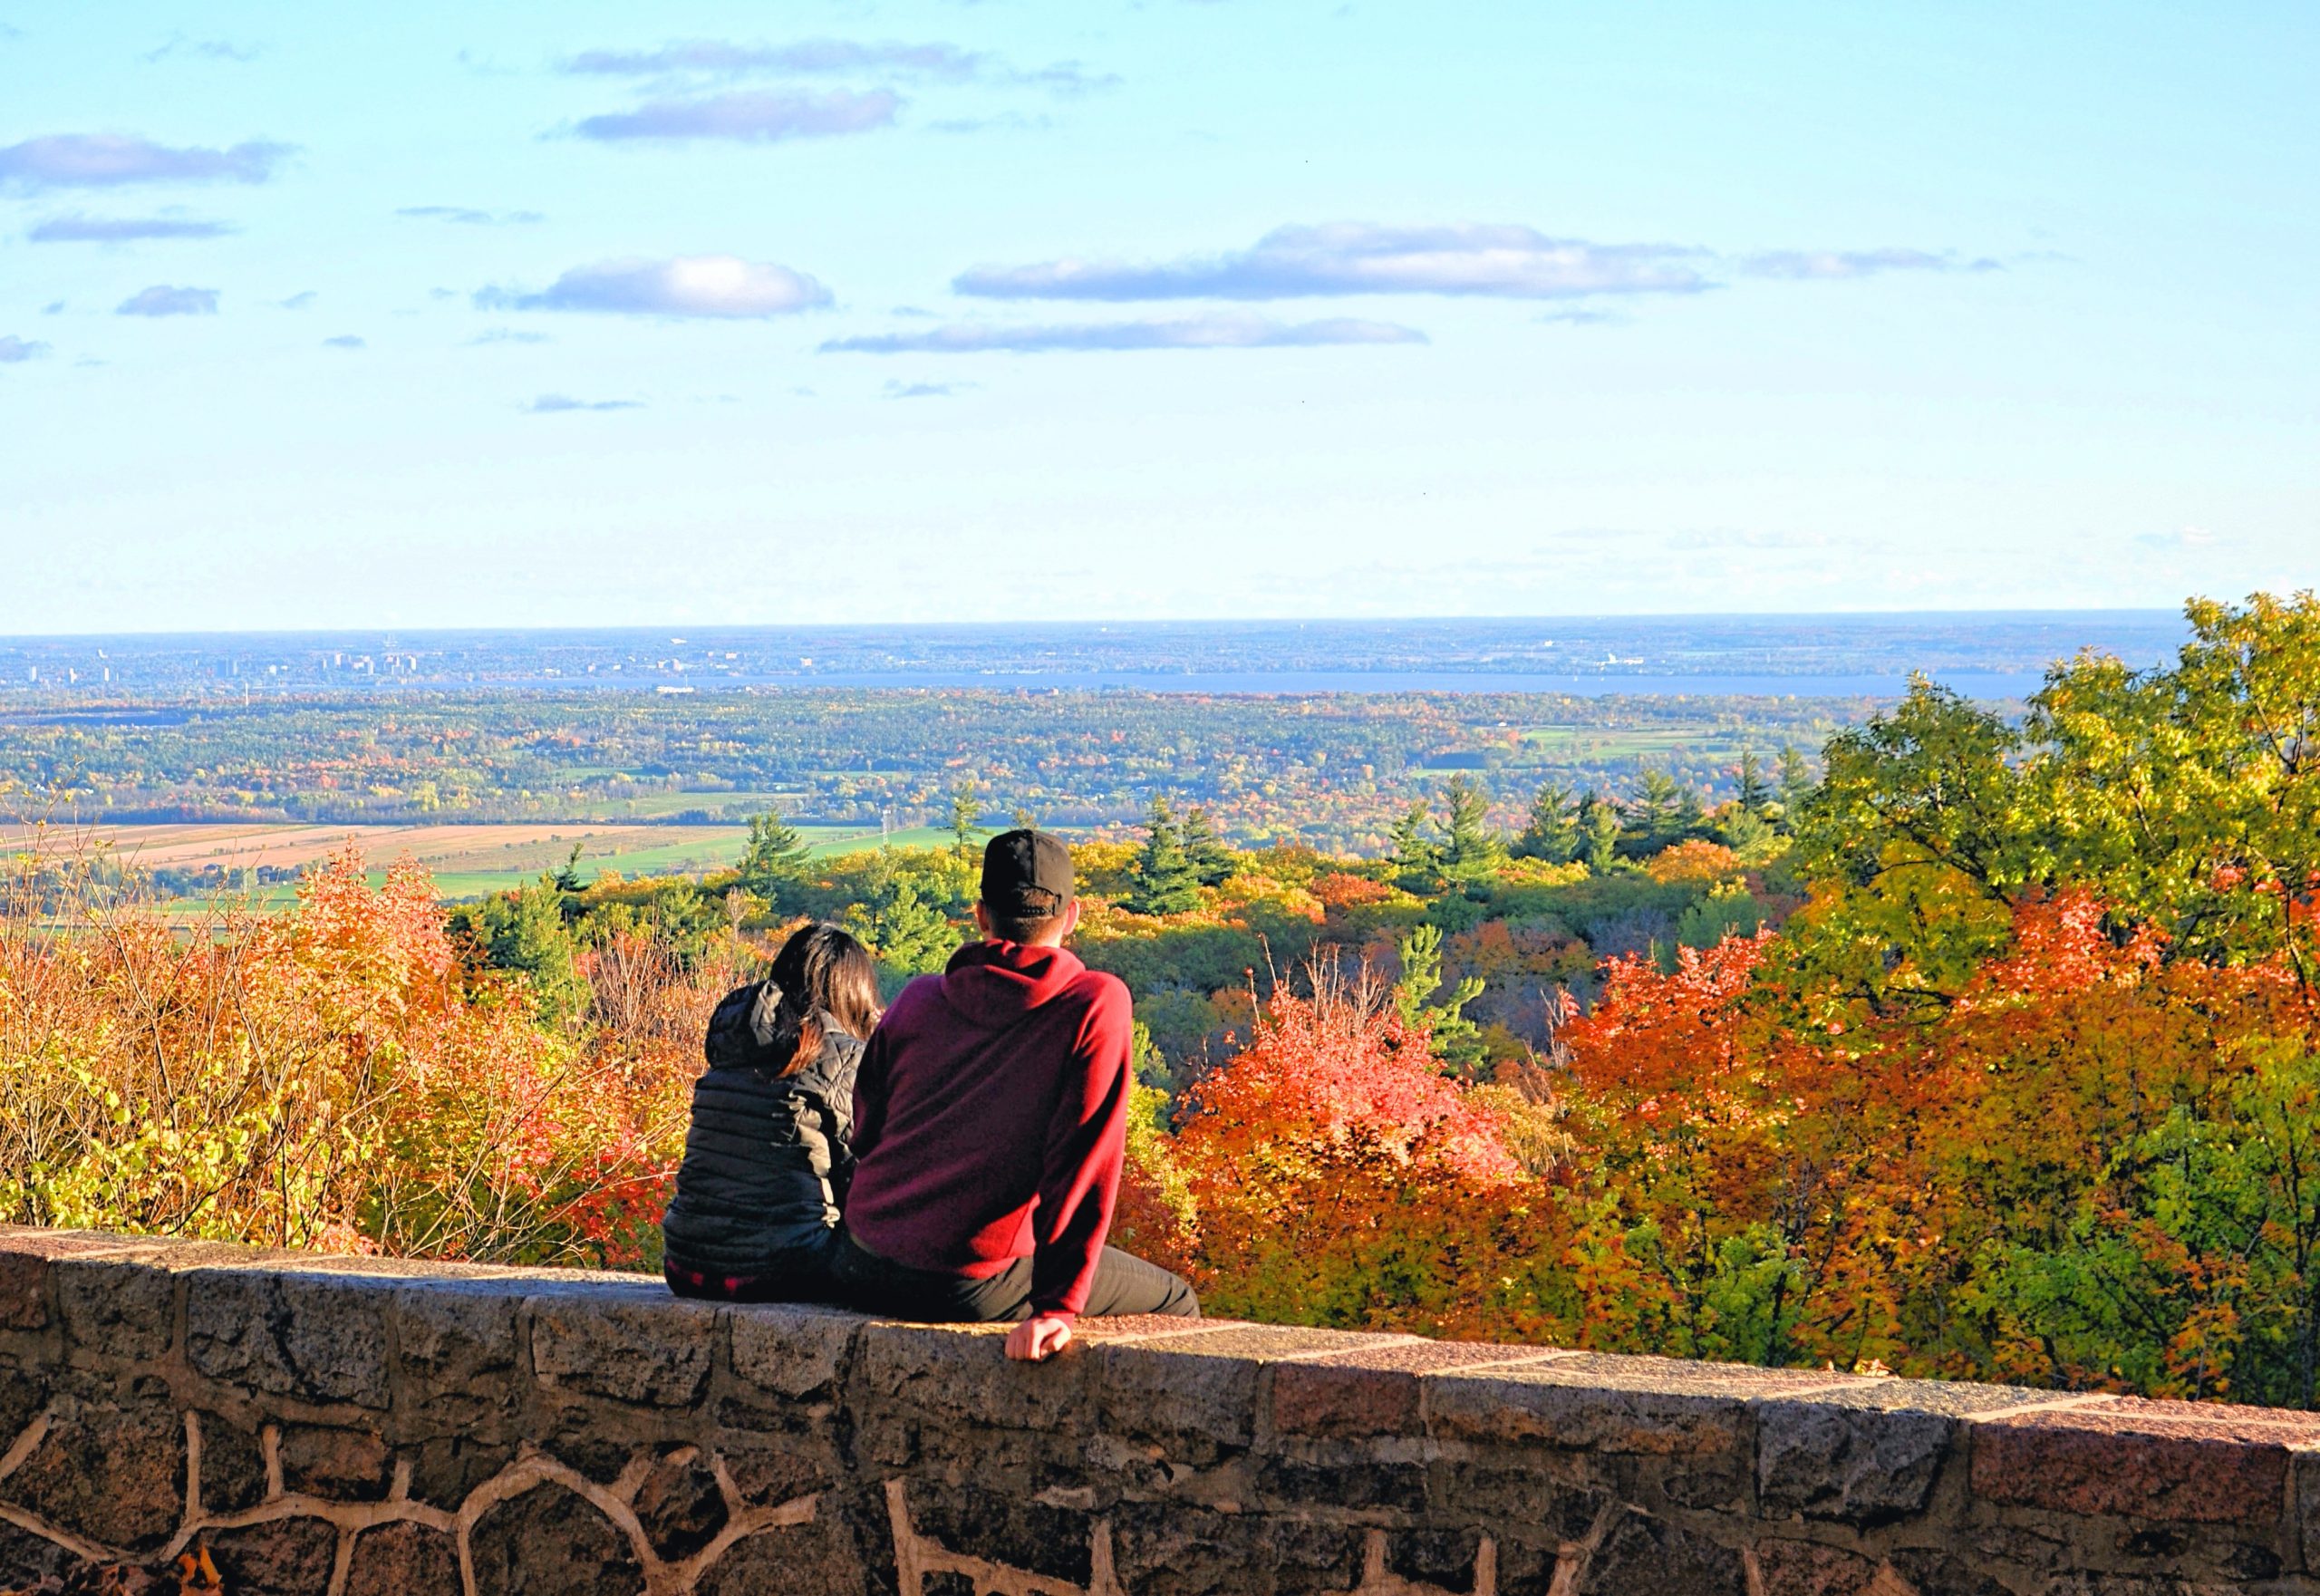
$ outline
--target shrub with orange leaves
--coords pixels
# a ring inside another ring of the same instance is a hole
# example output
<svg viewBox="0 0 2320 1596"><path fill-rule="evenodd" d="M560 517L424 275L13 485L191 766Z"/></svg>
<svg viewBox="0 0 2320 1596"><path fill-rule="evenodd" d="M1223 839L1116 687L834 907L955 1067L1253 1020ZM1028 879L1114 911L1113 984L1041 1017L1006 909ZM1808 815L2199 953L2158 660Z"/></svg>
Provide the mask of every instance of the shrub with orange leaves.
<svg viewBox="0 0 2320 1596"><path fill-rule="evenodd" d="M328 1249L527 1261L641 1262L653 1250L657 1193L674 1159L691 1070L664 1051L643 1056L583 1043L539 1021L527 985L465 968L425 872L400 864L375 887L351 848L305 875L294 912L275 916L230 908L184 931L58 861L16 862L0 933L0 1218Z"/></svg>
<svg viewBox="0 0 2320 1596"><path fill-rule="evenodd" d="M1653 881L1661 885L1710 885L1741 875L1745 867L1734 849L1715 842L1696 838L1679 841L1652 856L1646 864L1646 872Z"/></svg>

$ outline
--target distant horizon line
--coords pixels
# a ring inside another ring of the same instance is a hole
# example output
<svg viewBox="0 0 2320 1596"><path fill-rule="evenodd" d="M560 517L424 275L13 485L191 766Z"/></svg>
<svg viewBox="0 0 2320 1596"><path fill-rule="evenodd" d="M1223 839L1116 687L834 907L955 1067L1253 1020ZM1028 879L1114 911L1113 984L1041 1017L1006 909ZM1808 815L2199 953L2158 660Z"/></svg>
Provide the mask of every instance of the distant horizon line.
<svg viewBox="0 0 2320 1596"><path fill-rule="evenodd" d="M0 645L112 639L127 641L249 638L546 636L582 634L652 634L690 630L710 634L778 633L1039 631L1044 629L1152 631L1174 627L1231 628L1381 627L1413 625L1571 624L1610 622L1798 622L2120 617L2183 619L2182 606L2054 606L2029 607L1726 611L1615 611L1468 615L1219 617L1079 617L1045 620L736 622L670 620L641 623L527 625L343 625L193 630L71 631L45 633L0 633Z"/></svg>

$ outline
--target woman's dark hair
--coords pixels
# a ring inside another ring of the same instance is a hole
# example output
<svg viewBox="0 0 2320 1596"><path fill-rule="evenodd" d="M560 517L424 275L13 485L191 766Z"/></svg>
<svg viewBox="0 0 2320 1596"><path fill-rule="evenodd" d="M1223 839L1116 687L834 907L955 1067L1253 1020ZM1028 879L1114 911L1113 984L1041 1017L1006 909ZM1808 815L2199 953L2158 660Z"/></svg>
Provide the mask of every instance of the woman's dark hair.
<svg viewBox="0 0 2320 1596"><path fill-rule="evenodd" d="M776 958L751 1014L752 1030L781 1076L794 1074L817 1057L831 1025L857 1039L866 1039L880 1019L875 963L864 945L842 928L824 922L805 926L790 936Z"/></svg>

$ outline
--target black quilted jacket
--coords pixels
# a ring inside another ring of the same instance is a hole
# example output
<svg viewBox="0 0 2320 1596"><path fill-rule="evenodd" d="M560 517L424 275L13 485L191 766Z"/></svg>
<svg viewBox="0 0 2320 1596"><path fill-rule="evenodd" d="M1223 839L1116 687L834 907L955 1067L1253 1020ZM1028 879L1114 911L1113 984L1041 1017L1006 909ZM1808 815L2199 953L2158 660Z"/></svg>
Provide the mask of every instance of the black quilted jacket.
<svg viewBox="0 0 2320 1596"><path fill-rule="evenodd" d="M712 1015L704 1045L709 1069L696 1083L677 1191L662 1223L666 1254L676 1265L715 1274L748 1276L778 1272L827 1246L851 1174L852 1098L862 1043L830 1026L821 1051L806 1068L786 1078L760 1063L766 1053L753 1034L750 1016L761 988L753 984L727 994Z"/></svg>

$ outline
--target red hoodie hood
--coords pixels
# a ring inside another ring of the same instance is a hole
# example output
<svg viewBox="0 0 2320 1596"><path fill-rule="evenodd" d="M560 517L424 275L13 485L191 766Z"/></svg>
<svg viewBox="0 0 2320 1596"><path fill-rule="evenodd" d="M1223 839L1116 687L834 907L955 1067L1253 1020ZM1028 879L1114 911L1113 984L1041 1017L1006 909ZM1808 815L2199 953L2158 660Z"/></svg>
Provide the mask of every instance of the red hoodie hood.
<svg viewBox="0 0 2320 1596"><path fill-rule="evenodd" d="M947 1003L968 1023L985 1030L1000 1030L1054 999L1085 973L1086 967L1075 954L1062 948L994 940L968 944L955 953L941 979L941 990Z"/></svg>

